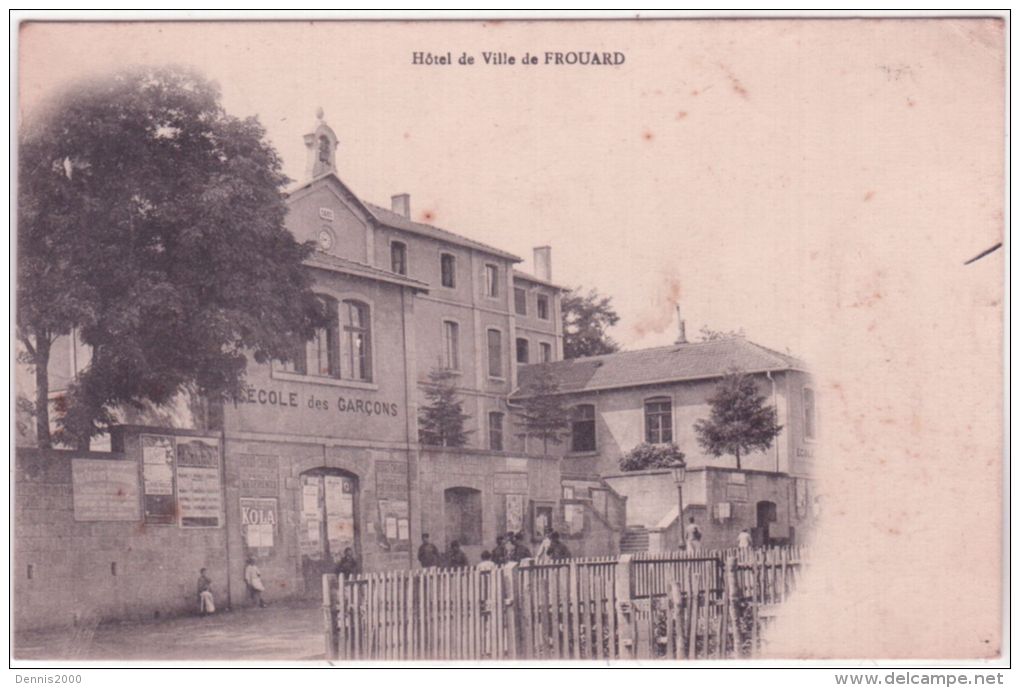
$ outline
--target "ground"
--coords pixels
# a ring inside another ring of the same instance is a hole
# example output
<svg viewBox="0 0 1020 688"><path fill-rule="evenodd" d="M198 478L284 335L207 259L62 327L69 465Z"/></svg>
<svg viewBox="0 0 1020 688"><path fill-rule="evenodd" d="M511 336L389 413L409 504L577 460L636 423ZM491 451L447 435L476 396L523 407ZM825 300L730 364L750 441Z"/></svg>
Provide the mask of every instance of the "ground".
<svg viewBox="0 0 1020 688"><path fill-rule="evenodd" d="M205 661L213 660L280 661L323 660L325 656L322 607L316 601L281 603L262 609L242 608L204 616L186 616L143 622L112 622L90 627L64 628L37 631L15 632L13 658L21 660L95 660L118 661L149 660L168 661L191 660Z"/></svg>

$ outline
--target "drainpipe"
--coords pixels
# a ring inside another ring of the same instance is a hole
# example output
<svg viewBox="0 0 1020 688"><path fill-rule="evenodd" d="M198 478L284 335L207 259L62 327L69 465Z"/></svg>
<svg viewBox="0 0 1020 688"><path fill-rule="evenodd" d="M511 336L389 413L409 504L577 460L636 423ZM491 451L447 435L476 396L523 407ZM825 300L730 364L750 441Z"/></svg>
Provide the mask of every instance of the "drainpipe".
<svg viewBox="0 0 1020 688"><path fill-rule="evenodd" d="M770 382L772 389L773 405L776 410L777 415L778 413L777 389L776 382L772 375L771 371L766 371L766 375ZM780 456L778 436L775 441L775 472L780 473Z"/></svg>

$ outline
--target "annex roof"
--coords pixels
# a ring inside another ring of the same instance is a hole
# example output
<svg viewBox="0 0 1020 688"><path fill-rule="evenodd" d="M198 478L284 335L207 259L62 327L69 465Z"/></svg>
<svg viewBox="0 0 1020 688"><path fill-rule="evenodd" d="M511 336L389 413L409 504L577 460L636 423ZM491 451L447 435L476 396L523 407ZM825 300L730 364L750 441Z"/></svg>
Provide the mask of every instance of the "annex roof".
<svg viewBox="0 0 1020 688"><path fill-rule="evenodd" d="M806 364L795 357L777 352L739 337L734 337L703 342L681 344L540 364L524 365L519 368L519 388L514 396L524 396L532 381L542 376L552 377L558 385L560 393L602 390L671 382L721 377L734 368L750 373L789 370L807 370Z"/></svg>

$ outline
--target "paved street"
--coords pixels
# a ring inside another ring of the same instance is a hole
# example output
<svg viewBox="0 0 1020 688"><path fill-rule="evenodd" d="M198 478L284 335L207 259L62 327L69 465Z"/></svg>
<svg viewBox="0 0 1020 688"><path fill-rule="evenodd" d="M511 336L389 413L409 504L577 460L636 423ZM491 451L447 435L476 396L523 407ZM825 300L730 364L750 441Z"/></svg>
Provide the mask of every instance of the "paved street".
<svg viewBox="0 0 1020 688"><path fill-rule="evenodd" d="M188 616L148 622L103 623L98 626L19 633L15 635L15 658L25 660L152 660L167 661L198 660L296 661L325 659L321 608L315 601L276 604L262 610L245 608L204 617Z"/></svg>

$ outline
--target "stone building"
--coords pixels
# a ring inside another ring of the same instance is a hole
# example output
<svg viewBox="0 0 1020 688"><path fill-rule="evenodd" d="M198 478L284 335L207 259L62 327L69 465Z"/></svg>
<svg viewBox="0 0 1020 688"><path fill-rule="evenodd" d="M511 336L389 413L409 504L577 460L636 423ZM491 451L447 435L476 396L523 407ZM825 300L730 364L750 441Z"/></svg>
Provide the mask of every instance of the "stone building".
<svg viewBox="0 0 1020 688"><path fill-rule="evenodd" d="M245 392L230 400L200 404L188 399L152 415L122 411L123 424L95 446L108 452L18 452L15 589L22 623L40 624L86 600L92 612L121 617L177 609L189 598L195 572L203 565L235 604L243 601L245 560L255 556L273 596L319 595L322 577L349 546L367 571L416 567L416 548L424 532L440 547L458 539L472 562L506 530L524 531L536 545L544 525L555 525L561 500L556 458L528 455L507 403L521 364L562 359L561 288L551 281L551 248L535 248L535 276L516 270L520 257L411 218L410 196L398 193L388 209L361 200L338 175L338 136L320 117L306 137L308 178L288 189L286 226L298 241L315 241L318 249L307 261L316 292L328 305L334 319L288 361L248 365ZM430 447L419 444L418 419L433 368L449 372L468 417L468 444L463 447ZM575 507L588 513L587 529L575 533L575 551L597 555L612 552L623 526L619 509L615 531L587 500ZM52 399L57 400L88 360L88 350L69 336L56 344L51 359ZM56 583L68 598L47 593Z"/></svg>
<svg viewBox="0 0 1020 688"><path fill-rule="evenodd" d="M602 484L625 499L627 530L622 542L624 551L661 550L681 547L678 490L668 469L622 472L619 460L640 443L675 443L684 456L687 468L682 490L684 524L692 517L704 535L703 545L709 548L733 547L741 528L750 528L756 544L791 542L811 525L814 495L810 485L817 433L813 383L804 363L791 356L767 349L738 336L698 343L679 342L669 346L564 361L522 369L520 390L527 390L534 375L553 379L572 412L571 432L563 447L562 466L565 490L576 496L569 484ZM709 400L720 378L733 369L752 375L762 394L775 409L782 429L769 450L743 455L739 471L733 457L708 456L698 443L693 424L710 414Z"/></svg>

